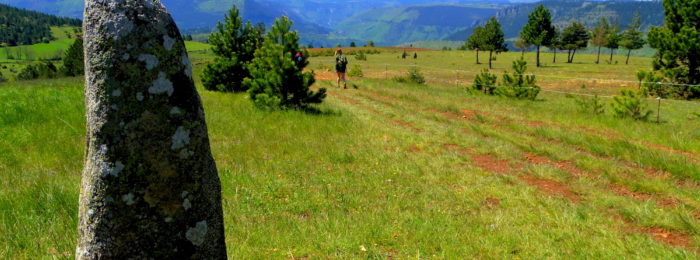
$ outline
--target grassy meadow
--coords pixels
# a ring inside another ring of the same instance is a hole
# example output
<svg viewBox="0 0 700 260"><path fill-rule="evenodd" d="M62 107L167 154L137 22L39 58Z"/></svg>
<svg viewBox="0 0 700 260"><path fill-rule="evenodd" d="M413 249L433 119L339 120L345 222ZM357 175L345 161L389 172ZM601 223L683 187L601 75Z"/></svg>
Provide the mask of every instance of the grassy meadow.
<svg viewBox="0 0 700 260"><path fill-rule="evenodd" d="M419 59L400 60L401 49L383 48L381 54L367 56L367 62L350 58L350 67L359 63L366 77L350 79L351 90L337 90L330 67L333 57L313 57L309 67L317 72L317 86L330 89L320 115L293 111L268 112L255 109L244 94L226 94L204 91L198 78L205 63L212 59L205 45L189 45L197 82L205 106L213 150L222 183L228 253L234 259L696 259L700 252L700 126L700 104L663 101L661 124L635 121L581 112L575 103L579 96L544 91L537 101L522 101L466 93L465 88L486 65L476 65L473 51L419 51ZM85 127L82 78L0 83L0 191L0 259L72 259L77 238L77 212L80 177L82 169ZM552 63L550 54L543 54L543 68L528 67L546 90L578 93L615 94L621 87L636 88L634 72L650 68L650 59L632 57L630 65L595 65L593 55L578 55L574 64ZM391 78L405 73L412 66L419 66L429 82L424 86L396 83ZM504 73L521 53L498 54L493 71ZM524 55L532 65L534 53Z"/></svg>

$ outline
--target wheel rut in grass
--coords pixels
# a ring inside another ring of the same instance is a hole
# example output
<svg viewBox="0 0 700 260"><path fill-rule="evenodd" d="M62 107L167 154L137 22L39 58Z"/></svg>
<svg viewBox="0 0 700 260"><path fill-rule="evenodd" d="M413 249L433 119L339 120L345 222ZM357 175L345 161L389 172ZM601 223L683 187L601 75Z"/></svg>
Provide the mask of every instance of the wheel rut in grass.
<svg viewBox="0 0 700 260"><path fill-rule="evenodd" d="M623 226L624 231L645 234L660 243L697 252L696 248L691 247L692 236L686 233L654 226L641 226L630 220L625 220ZM517 176L523 183L536 188L551 197L563 198L573 203L585 203L584 199L565 183L524 173ZM456 144L444 144L443 147L447 150L451 150L470 157L474 165L488 172L499 174L513 174L515 170L521 169L521 165L498 159L491 155L475 155L473 149L465 149ZM678 199L661 197L656 194L648 194L632 191L625 186L614 184L610 186L600 187L622 197L627 197L642 201L653 200L659 207L668 208L674 208L678 206ZM572 161L560 161L542 156L524 153L524 163L532 165L545 164L561 170L570 174L575 177L595 177L596 175L587 172L575 166ZM474 121L476 115L488 117L485 113L468 109L462 110L460 114L452 112L440 112L433 109L428 111L419 106L419 111L435 114L439 113L447 119L458 119ZM580 147L574 146L576 151L587 154L599 159L611 160L617 163L623 163L625 167L630 167L629 162L617 160L606 156L598 156ZM396 103L397 99L393 98L382 100L380 93L372 96L367 100L380 99L377 103L394 108L400 108L400 106L383 104L387 102ZM497 207L500 203L499 199L487 200L483 202L486 207ZM572 146L572 144L564 143L555 139L553 140L543 140L549 143L555 141L559 145ZM519 131L501 126L496 123L492 123L508 131ZM541 140L542 136L531 136ZM624 219L619 215L614 218ZM646 173L651 170L645 169ZM529 133L520 133L529 135ZM415 106L416 104L409 102Z"/></svg>

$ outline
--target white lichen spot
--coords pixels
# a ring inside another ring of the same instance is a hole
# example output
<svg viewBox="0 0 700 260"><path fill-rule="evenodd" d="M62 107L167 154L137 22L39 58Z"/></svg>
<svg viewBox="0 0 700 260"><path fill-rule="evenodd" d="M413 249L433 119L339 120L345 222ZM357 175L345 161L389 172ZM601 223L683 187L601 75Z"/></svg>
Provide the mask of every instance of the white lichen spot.
<svg viewBox="0 0 700 260"><path fill-rule="evenodd" d="M186 233L186 238L196 246L199 246L204 243L205 238L208 231L208 226L206 221L202 221L197 223L196 222L196 226L188 229Z"/></svg>
<svg viewBox="0 0 700 260"><path fill-rule="evenodd" d="M173 221L173 218L171 217L167 217L163 220L167 223L169 223Z"/></svg>
<svg viewBox="0 0 700 260"><path fill-rule="evenodd" d="M144 0L143 2L146 7L148 8L152 8L154 7L154 3L153 0Z"/></svg>
<svg viewBox="0 0 700 260"><path fill-rule="evenodd" d="M189 210L192 206L190 201L188 200L190 199L185 199L183 202L183 207L185 210Z"/></svg>
<svg viewBox="0 0 700 260"><path fill-rule="evenodd" d="M121 127L124 127L125 125L125 121L124 123L123 121L119 123L120 128Z"/></svg>
<svg viewBox="0 0 700 260"><path fill-rule="evenodd" d="M119 110L119 106L115 104L116 105L112 105L111 108L111 109L116 111Z"/></svg>
<svg viewBox="0 0 700 260"><path fill-rule="evenodd" d="M176 41L172 38L167 35L163 36L163 43L166 50L171 51Z"/></svg>
<svg viewBox="0 0 700 260"><path fill-rule="evenodd" d="M116 161L115 164L114 169L113 167L110 173L110 174L116 177L119 173L121 173L125 166L121 161Z"/></svg>
<svg viewBox="0 0 700 260"><path fill-rule="evenodd" d="M126 203L126 205L130 206L134 204L135 204L134 197L135 197L134 194L130 193L122 196L122 201Z"/></svg>
<svg viewBox="0 0 700 260"><path fill-rule="evenodd" d="M138 92L136 95L137 102L138 101L142 101L144 100L144 96L142 92Z"/></svg>
<svg viewBox="0 0 700 260"><path fill-rule="evenodd" d="M186 191L183 191L181 195L181 198L184 198L188 196L190 194Z"/></svg>
<svg viewBox="0 0 700 260"><path fill-rule="evenodd" d="M120 97L122 93L121 90L117 89L112 91L112 96L116 97Z"/></svg>
<svg viewBox="0 0 700 260"><path fill-rule="evenodd" d="M147 70L151 70L156 67L159 63L159 62L158 58L154 55L150 54L140 54L138 58L139 61L146 63L146 68Z"/></svg>
<svg viewBox="0 0 700 260"><path fill-rule="evenodd" d="M166 78L166 74L164 72L160 72L159 75L158 79L154 81L152 85L149 89L149 93L154 94L158 94L167 93L169 97L173 94L174 90L172 82Z"/></svg>
<svg viewBox="0 0 700 260"><path fill-rule="evenodd" d="M173 107L170 111L170 115L179 115L181 114L181 110L177 107Z"/></svg>
<svg viewBox="0 0 700 260"><path fill-rule="evenodd" d="M92 209L89 209L87 212L88 217L90 218L94 217L95 213L96 212Z"/></svg>
<svg viewBox="0 0 700 260"><path fill-rule="evenodd" d="M121 59L124 61L126 61L130 59L130 54L126 53L127 54L122 55Z"/></svg>
<svg viewBox="0 0 700 260"><path fill-rule="evenodd" d="M187 55L188 54L183 54L182 59L182 63L185 67L185 73L191 80L192 76L192 65Z"/></svg>
<svg viewBox="0 0 700 260"><path fill-rule="evenodd" d="M174 150L178 150L184 147L189 144L190 140L190 131L185 128L186 127L180 126L172 137L172 144L171 149Z"/></svg>

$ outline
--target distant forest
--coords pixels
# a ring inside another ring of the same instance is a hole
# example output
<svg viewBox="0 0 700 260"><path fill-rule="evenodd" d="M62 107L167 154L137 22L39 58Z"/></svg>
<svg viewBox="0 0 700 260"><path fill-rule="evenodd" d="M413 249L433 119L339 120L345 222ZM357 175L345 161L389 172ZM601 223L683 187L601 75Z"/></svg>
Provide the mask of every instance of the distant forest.
<svg viewBox="0 0 700 260"><path fill-rule="evenodd" d="M82 21L78 19L59 17L16 8L6 5L0 4L0 45L8 46L29 45L39 43L45 43L53 40L50 27L53 26L81 26Z"/></svg>

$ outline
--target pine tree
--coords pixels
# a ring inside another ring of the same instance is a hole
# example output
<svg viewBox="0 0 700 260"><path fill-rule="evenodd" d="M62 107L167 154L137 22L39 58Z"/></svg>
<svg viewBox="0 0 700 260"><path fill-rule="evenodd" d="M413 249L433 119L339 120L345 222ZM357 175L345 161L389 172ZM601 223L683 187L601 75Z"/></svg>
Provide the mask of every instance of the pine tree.
<svg viewBox="0 0 700 260"><path fill-rule="evenodd" d="M209 42L212 46L213 53L217 56L213 63L207 65L204 70L202 79L204 87L208 90L230 92L242 92L247 90L242 84L243 79L251 75L246 66L253 60L255 51L262 45L265 30L263 25L259 24L254 26L249 21L244 24L241 18L239 9L234 5L225 17L225 23L217 23L217 31L210 35Z"/></svg>
<svg viewBox="0 0 700 260"><path fill-rule="evenodd" d="M63 64L62 71L64 75L69 76L76 76L84 74L84 62L83 39L78 37L75 41L65 53L63 60Z"/></svg>
<svg viewBox="0 0 700 260"><path fill-rule="evenodd" d="M356 43L355 42L351 42L350 45L350 47L356 47Z"/></svg>
<svg viewBox="0 0 700 260"><path fill-rule="evenodd" d="M610 54L610 60L607 64L612 64L613 60L614 51L619 48L619 43L621 39L619 32L619 27L620 26L615 25L611 26L609 32L608 31L605 47L609 49L610 49L611 53Z"/></svg>
<svg viewBox="0 0 700 260"><path fill-rule="evenodd" d="M555 29L552 23L552 16L548 9L542 5L538 5L528 17L528 22L524 27L520 33L520 37L530 44L536 46L537 50L537 67L540 67L540 47L550 45L555 33Z"/></svg>
<svg viewBox="0 0 700 260"><path fill-rule="evenodd" d="M527 66L527 62L522 59L513 61L512 67L515 71L511 74L505 72L502 79L503 88L497 89L497 94L522 99L526 99L535 100L540 91L540 87L536 85L536 80L535 75L526 75Z"/></svg>
<svg viewBox="0 0 700 260"><path fill-rule="evenodd" d="M484 41L483 40L483 35L484 27L480 26L476 26L473 30L471 35L469 36L465 45L468 50L475 50L476 52L476 64L480 64L479 57L479 52L482 47Z"/></svg>
<svg viewBox="0 0 700 260"><path fill-rule="evenodd" d="M255 52L255 58L248 67L250 71L251 77L245 79L243 83L249 89L248 92L255 105L262 108L301 109L308 109L310 104L321 103L326 96L326 89L322 88L317 92L313 92L309 88L315 81L313 72L304 72L304 68L308 65L308 52L300 48L298 43L299 37L296 31L291 31L292 23L287 17L277 18L266 38L262 47Z"/></svg>
<svg viewBox="0 0 700 260"><path fill-rule="evenodd" d="M514 43L514 47L522 51L521 56L522 57L524 57L524 54L527 49L530 48L530 45L524 40L520 38L518 38Z"/></svg>
<svg viewBox="0 0 700 260"><path fill-rule="evenodd" d="M574 57L578 49L583 49L587 47L588 43L590 37L586 29L582 23L574 22L563 30L561 40L561 44L564 49L568 50L568 56L567 63L573 63Z"/></svg>
<svg viewBox="0 0 700 260"><path fill-rule="evenodd" d="M640 31L641 23L641 17L639 12L635 12L633 19L628 29L623 32L621 36L620 46L628 50L626 61L626 64L629 64L629 58L632 50L642 49L646 43L643 33Z"/></svg>
<svg viewBox="0 0 700 260"><path fill-rule="evenodd" d="M483 50L489 51L489 68L492 69L492 56L494 51L498 53L502 52L506 52L508 50L506 45L503 31L502 31L500 23L499 23L494 16L486 24L483 29L482 46Z"/></svg>
<svg viewBox="0 0 700 260"><path fill-rule="evenodd" d="M560 49L561 45L561 32L560 30L555 28L555 33L553 38L549 45L545 46L548 47L553 53L553 63L556 63L556 60L558 49Z"/></svg>
<svg viewBox="0 0 700 260"><path fill-rule="evenodd" d="M472 89L489 95L493 95L497 87L497 76L491 73L485 68L480 74L476 75L472 87Z"/></svg>
<svg viewBox="0 0 700 260"><path fill-rule="evenodd" d="M671 80L678 83L693 84L700 84L700 43L700 11L700 1L678 0L664 0L663 5L665 9L665 27L653 27L648 36L650 45L658 50L653 65L655 70L662 71L665 76ZM700 97L700 87L695 87L687 90L689 97L694 98Z"/></svg>

